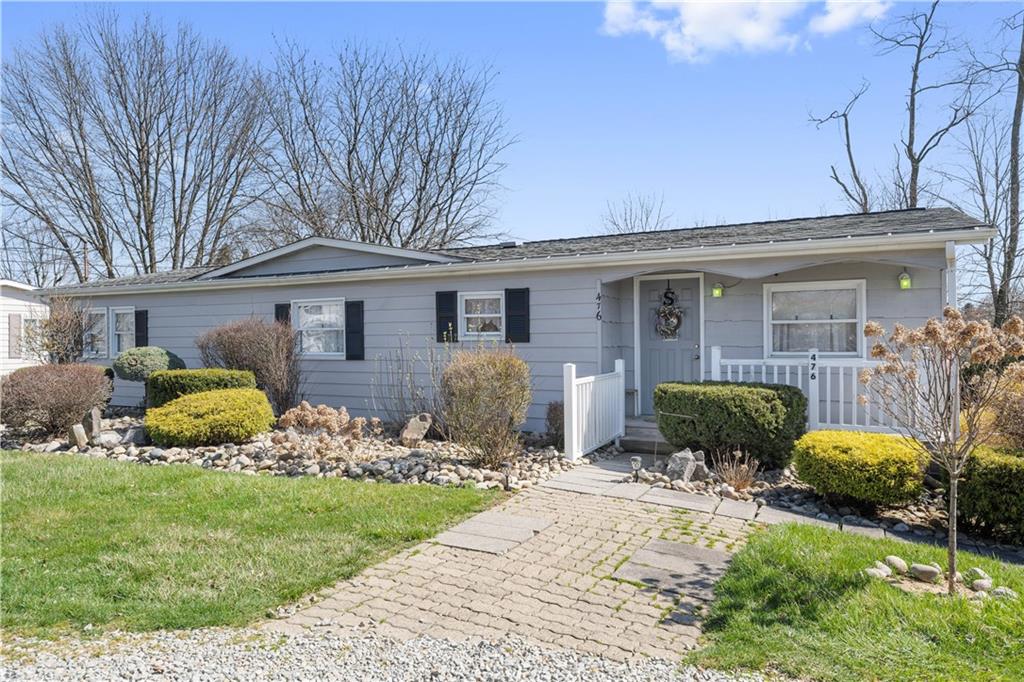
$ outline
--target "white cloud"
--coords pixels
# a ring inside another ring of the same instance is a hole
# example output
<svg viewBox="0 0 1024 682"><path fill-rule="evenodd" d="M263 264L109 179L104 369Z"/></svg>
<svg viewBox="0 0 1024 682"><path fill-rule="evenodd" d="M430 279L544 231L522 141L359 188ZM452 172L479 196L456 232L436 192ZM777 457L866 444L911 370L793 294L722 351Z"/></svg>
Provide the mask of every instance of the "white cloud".
<svg viewBox="0 0 1024 682"><path fill-rule="evenodd" d="M840 32L862 23L867 23L880 18L886 13L891 5L890 2L874 0L861 1L843 0L826 0L824 13L812 17L808 26L812 32L827 35Z"/></svg>
<svg viewBox="0 0 1024 682"><path fill-rule="evenodd" d="M707 61L713 53L738 51L752 53L768 51L791 50L803 42L807 30L821 34L830 34L879 17L888 9L888 3L877 0L858 2L828 0L823 13L815 15L806 27L800 17L807 8L807 3L760 0L741 2L726 0L655 0L641 4L630 0L607 0L602 31L611 36L643 34L660 41L672 58L693 62Z"/></svg>

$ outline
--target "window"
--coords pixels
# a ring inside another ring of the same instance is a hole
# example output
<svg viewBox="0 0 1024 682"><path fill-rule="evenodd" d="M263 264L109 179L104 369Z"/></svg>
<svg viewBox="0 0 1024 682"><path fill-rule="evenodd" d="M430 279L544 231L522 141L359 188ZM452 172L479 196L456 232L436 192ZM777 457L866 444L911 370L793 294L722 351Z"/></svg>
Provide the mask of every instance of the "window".
<svg viewBox="0 0 1024 682"><path fill-rule="evenodd" d="M112 345L112 355L115 356L135 345L135 313L134 308L129 307L125 308L111 308L111 332L110 337Z"/></svg>
<svg viewBox="0 0 1024 682"><path fill-rule="evenodd" d="M293 318L299 341L300 352L304 354L343 357L345 352L344 317L345 304L344 299L323 299L319 300L293 301Z"/></svg>
<svg viewBox="0 0 1024 682"><path fill-rule="evenodd" d="M787 355L804 353L816 347L822 354L843 355L862 355L861 330L864 324L865 288L863 280L836 281L765 285L765 347L771 355Z"/></svg>
<svg viewBox="0 0 1024 682"><path fill-rule="evenodd" d="M480 292L478 293L459 293L459 336L463 339L502 339L504 330L504 292Z"/></svg>
<svg viewBox="0 0 1024 682"><path fill-rule="evenodd" d="M88 311L85 317L85 331L83 335L83 358L100 358L107 357L107 312L105 308Z"/></svg>

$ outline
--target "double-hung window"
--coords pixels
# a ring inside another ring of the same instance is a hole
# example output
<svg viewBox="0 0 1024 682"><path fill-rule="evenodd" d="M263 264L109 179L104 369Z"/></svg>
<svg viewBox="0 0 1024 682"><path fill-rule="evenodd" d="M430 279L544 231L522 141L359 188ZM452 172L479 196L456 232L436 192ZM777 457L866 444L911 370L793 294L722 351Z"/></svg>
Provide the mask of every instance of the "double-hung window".
<svg viewBox="0 0 1024 682"><path fill-rule="evenodd" d="M293 313L292 317L298 337L300 351L304 354L344 358L345 350L345 302L343 298L325 299L292 301Z"/></svg>
<svg viewBox="0 0 1024 682"><path fill-rule="evenodd" d="M459 337L463 339L472 340L476 339L483 340L491 339L502 340L504 332L504 292L472 292L459 294Z"/></svg>
<svg viewBox="0 0 1024 682"><path fill-rule="evenodd" d="M112 356L116 357L121 352L135 346L135 311L133 307L110 308L111 318L111 330L110 335Z"/></svg>
<svg viewBox="0 0 1024 682"><path fill-rule="evenodd" d="M865 280L844 280L839 281L769 284L764 286L765 308L765 347L769 355L778 356L802 354L815 347L821 354L854 356L861 355L865 309Z"/></svg>
<svg viewBox="0 0 1024 682"><path fill-rule="evenodd" d="M87 311L84 322L83 347L83 358L104 358L108 356L107 337L107 312L105 308Z"/></svg>

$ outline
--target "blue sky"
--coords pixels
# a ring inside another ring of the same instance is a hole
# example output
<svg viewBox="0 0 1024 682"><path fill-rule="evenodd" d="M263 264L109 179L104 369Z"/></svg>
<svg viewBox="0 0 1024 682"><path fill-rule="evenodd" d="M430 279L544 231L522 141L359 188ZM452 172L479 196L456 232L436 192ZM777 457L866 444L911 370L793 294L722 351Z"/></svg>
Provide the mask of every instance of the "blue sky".
<svg viewBox="0 0 1024 682"><path fill-rule="evenodd" d="M504 191L498 196L498 228L520 239L531 239L588 234L597 230L606 201L634 191L662 193L675 225L753 220L847 211L828 173L828 164L842 160L836 129L817 129L807 121L809 111L824 114L842 103L864 78L872 85L858 106L855 128L862 165L884 170L902 123L906 57L879 57L862 15L892 17L912 9L906 4L869 3L858 8L817 5L738 6L694 16L642 5L615 6L607 19L604 3L291 4L237 3L135 3L118 6L125 16L147 11L171 24L182 19L254 61L270 59L275 38L293 38L325 56L344 40L400 45L490 65L497 71L494 95L504 106L510 131L520 140L505 155ZM1 7L3 57L56 21L74 22L83 5L54 3L5 3ZM998 32L998 20L1020 8L1016 3L959 4L940 8L942 20L977 45L990 45Z"/></svg>

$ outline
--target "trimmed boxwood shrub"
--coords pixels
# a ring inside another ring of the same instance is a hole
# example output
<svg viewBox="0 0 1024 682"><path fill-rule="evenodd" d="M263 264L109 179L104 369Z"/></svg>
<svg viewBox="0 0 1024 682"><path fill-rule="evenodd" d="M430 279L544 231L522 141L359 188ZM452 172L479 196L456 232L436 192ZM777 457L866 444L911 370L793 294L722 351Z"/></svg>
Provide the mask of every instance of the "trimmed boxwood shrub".
<svg viewBox="0 0 1024 682"><path fill-rule="evenodd" d="M751 383L711 382L694 383L666 382L655 387L654 400L660 431L671 444L679 448L689 447L713 451L740 448L759 460L766 468L783 467L789 462L793 444L805 431L807 402L802 390L793 386Z"/></svg>
<svg viewBox="0 0 1024 682"><path fill-rule="evenodd" d="M175 354L158 346L139 346L122 351L113 362L113 370L118 377L126 381L145 382L152 372L163 370L184 369L186 366L183 360Z"/></svg>
<svg viewBox="0 0 1024 682"><path fill-rule="evenodd" d="M867 432L822 430L809 433L798 440L794 448L794 463L798 477L821 494L873 505L899 504L912 501L921 493L925 470L929 457L923 450L900 436Z"/></svg>
<svg viewBox="0 0 1024 682"><path fill-rule="evenodd" d="M187 446L212 445L244 441L272 427L274 418L269 402L263 392L254 388L222 389L184 395L160 407L150 409L145 416L145 431L156 444L164 446Z"/></svg>
<svg viewBox="0 0 1024 682"><path fill-rule="evenodd" d="M967 525L978 528L989 534L1000 536L1015 542L1024 542L1024 466L1024 452L1017 450L1002 450L980 447L975 449L968 461L962 479L959 484L958 515Z"/></svg>
<svg viewBox="0 0 1024 682"><path fill-rule="evenodd" d="M159 407L183 395L219 389L238 388L256 388L255 375L250 371L207 368L200 369L160 370L152 373L146 381L146 390L150 406Z"/></svg>

